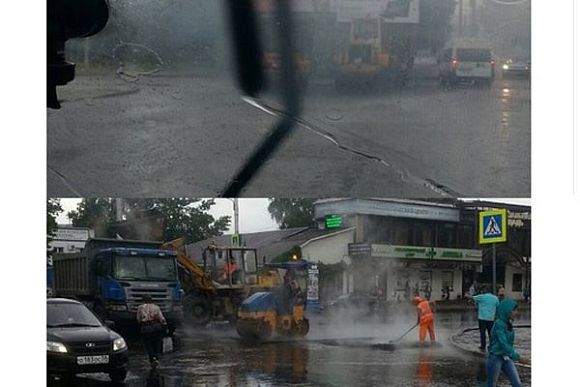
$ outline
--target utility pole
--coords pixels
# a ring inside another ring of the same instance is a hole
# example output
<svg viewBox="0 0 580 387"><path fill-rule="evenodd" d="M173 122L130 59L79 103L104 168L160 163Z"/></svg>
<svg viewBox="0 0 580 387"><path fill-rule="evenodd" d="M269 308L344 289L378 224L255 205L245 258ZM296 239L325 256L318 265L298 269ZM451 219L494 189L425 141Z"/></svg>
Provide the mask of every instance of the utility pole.
<svg viewBox="0 0 580 387"><path fill-rule="evenodd" d="M234 231L236 235L239 235L239 207L238 198L234 198L233 200L234 208Z"/></svg>
<svg viewBox="0 0 580 387"><path fill-rule="evenodd" d="M118 198L114 198L114 205L115 221L119 222L123 220L123 214L124 206L123 199Z"/></svg>
<svg viewBox="0 0 580 387"><path fill-rule="evenodd" d="M493 243L492 246L492 293L496 295L497 289L497 274L496 253L496 243Z"/></svg>
<svg viewBox="0 0 580 387"><path fill-rule="evenodd" d="M470 0L471 16L471 32L474 37L477 36L478 32L477 8L477 4L476 0Z"/></svg>
<svg viewBox="0 0 580 387"><path fill-rule="evenodd" d="M241 244L239 232L239 205L238 198L229 198L230 202L231 200L233 204L234 214L234 235L232 238L232 245L235 246L241 246Z"/></svg>
<svg viewBox="0 0 580 387"><path fill-rule="evenodd" d="M459 0L459 6L458 25L458 36L461 37L463 33L463 22L464 24L463 15L463 0Z"/></svg>

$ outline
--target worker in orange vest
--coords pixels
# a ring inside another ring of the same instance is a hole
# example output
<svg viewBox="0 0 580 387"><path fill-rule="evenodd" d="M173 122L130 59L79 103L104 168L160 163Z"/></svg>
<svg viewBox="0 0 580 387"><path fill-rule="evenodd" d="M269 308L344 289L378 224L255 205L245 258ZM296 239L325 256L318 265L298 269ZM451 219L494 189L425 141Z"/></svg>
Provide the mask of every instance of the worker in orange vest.
<svg viewBox="0 0 580 387"><path fill-rule="evenodd" d="M435 342L434 318L432 309L431 304L428 300L424 300L419 297L415 297L414 301L417 306L417 322L420 328L419 331L419 339L421 343L425 341L427 330L429 333L431 342Z"/></svg>

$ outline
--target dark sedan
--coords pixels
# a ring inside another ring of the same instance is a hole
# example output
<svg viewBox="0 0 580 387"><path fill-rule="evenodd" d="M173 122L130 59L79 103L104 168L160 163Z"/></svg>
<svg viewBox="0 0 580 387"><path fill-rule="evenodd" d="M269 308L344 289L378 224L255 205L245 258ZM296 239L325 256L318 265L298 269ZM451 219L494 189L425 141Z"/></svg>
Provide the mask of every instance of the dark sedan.
<svg viewBox="0 0 580 387"><path fill-rule="evenodd" d="M531 64L529 61L515 60L510 59L505 62L502 66L502 73L503 77L529 77L531 70Z"/></svg>
<svg viewBox="0 0 580 387"><path fill-rule="evenodd" d="M109 327L112 323L103 324L87 307L78 301L60 298L47 299L47 365L49 381L53 376L57 375L66 382L71 380L74 375L80 373L91 373L106 372L114 382L120 382L125 379L127 372L127 345L124 339Z"/></svg>

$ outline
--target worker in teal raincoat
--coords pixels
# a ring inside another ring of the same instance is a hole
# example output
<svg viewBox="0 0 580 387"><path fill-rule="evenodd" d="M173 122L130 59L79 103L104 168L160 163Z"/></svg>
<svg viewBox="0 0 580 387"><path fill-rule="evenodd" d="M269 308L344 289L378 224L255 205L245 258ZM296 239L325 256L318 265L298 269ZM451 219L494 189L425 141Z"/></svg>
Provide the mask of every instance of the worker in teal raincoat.
<svg viewBox="0 0 580 387"><path fill-rule="evenodd" d="M515 337L513 326L513 321L517 314L517 303L510 299L505 299L498 304L497 311L497 319L493 326L490 340L489 353L487 364L487 382L488 387L496 387L500 373L503 373L508 379L513 387L521 387L521 381L515 363L516 362L526 363L527 361L521 358L520 354L515 350L513 345Z"/></svg>

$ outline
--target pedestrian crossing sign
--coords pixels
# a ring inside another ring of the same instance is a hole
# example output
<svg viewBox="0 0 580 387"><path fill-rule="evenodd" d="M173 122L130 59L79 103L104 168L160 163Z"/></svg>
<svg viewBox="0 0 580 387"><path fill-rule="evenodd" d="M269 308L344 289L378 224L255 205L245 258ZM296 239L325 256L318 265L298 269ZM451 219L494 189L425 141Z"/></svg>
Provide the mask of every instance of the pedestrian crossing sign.
<svg viewBox="0 0 580 387"><path fill-rule="evenodd" d="M507 211L505 209L501 210L479 211L479 244L505 242L507 241Z"/></svg>

